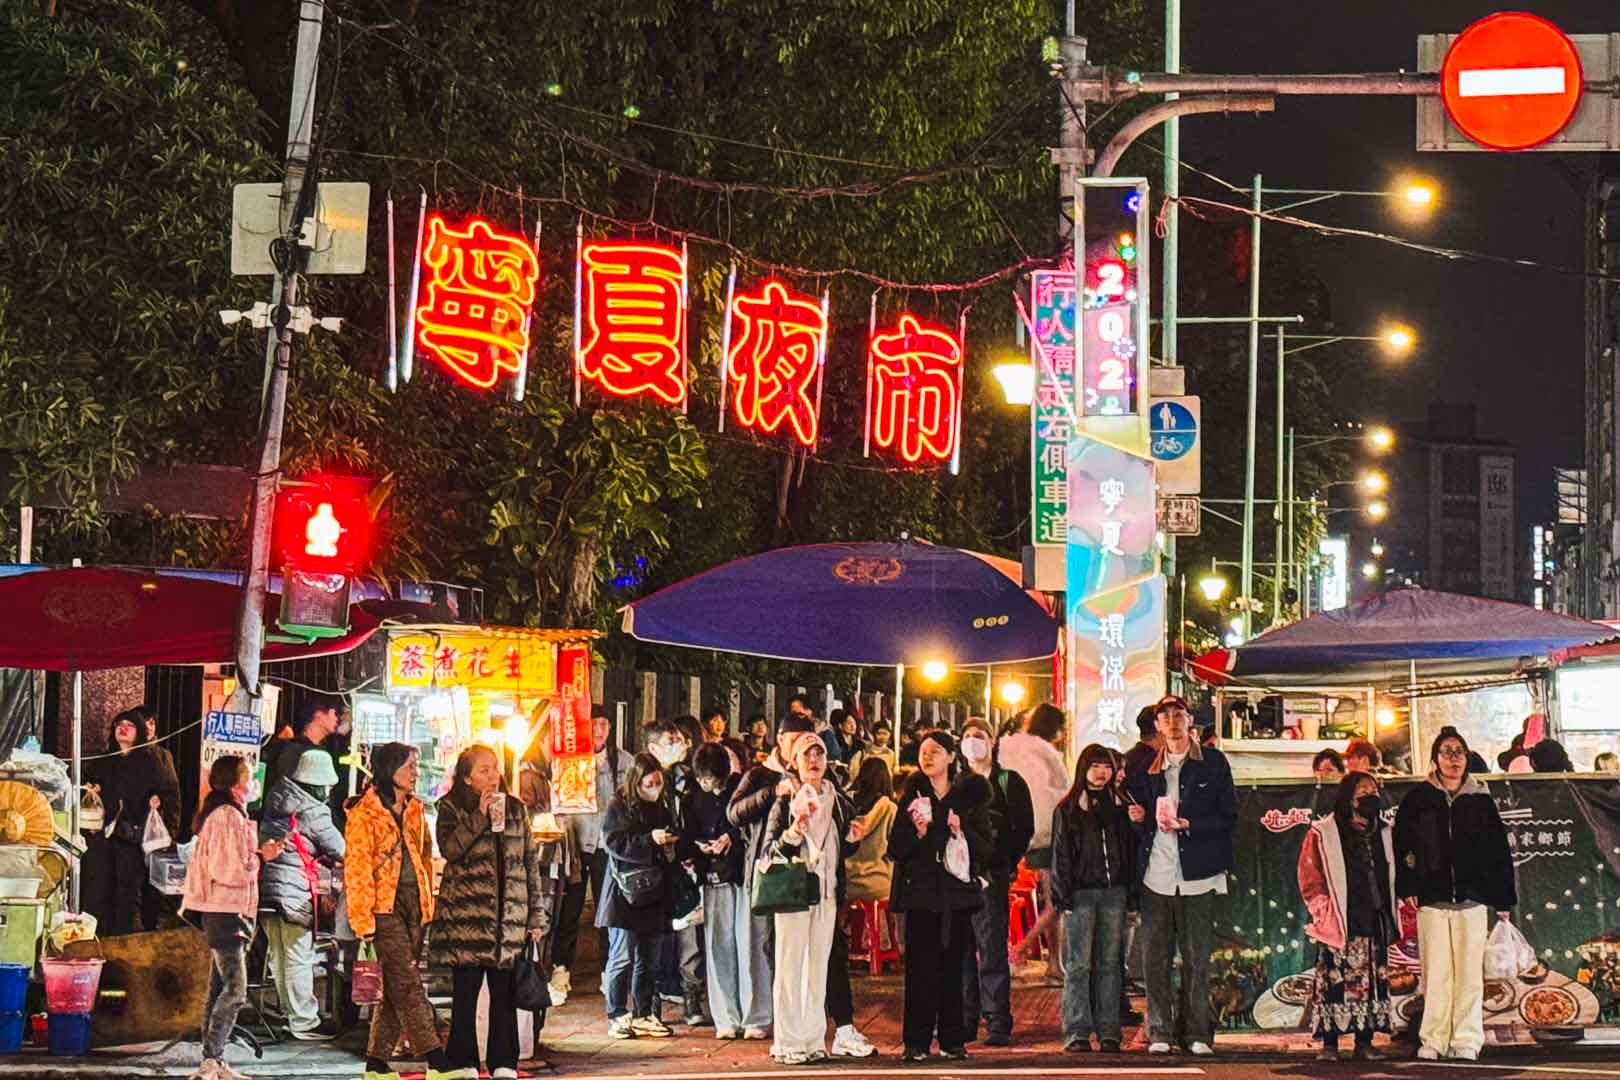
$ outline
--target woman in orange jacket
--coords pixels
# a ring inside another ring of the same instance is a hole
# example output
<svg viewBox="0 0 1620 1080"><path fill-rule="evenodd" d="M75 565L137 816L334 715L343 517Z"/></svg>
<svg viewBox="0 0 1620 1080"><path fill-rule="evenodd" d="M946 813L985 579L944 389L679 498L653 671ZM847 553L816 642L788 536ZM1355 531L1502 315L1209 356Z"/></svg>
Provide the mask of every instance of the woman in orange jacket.
<svg viewBox="0 0 1620 1080"><path fill-rule="evenodd" d="M375 946L382 973L383 999L373 1010L364 1080L400 1080L387 1061L403 1031L411 1053L427 1062L427 1080L460 1080L463 1071L450 1068L438 1036L434 1014L418 972L426 925L432 918L432 843L421 802L413 796L418 778L418 752L414 747L398 742L380 745L371 752L371 786L348 810L345 840L344 884L349 921L356 935Z"/></svg>

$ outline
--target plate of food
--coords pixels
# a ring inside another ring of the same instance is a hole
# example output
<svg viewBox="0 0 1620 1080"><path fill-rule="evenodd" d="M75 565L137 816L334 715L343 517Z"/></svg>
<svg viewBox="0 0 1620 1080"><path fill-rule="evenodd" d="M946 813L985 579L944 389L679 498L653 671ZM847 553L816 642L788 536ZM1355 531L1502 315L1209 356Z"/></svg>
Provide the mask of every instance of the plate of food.
<svg viewBox="0 0 1620 1080"><path fill-rule="evenodd" d="M1278 1001L1286 1005L1302 1007L1310 1003L1315 983L1315 972L1304 972L1283 977L1271 989Z"/></svg>
<svg viewBox="0 0 1620 1080"><path fill-rule="evenodd" d="M1501 979L1487 979L1484 984L1483 997L1484 1009L1491 1012L1498 1012L1512 1008L1519 990L1513 982Z"/></svg>
<svg viewBox="0 0 1620 1080"><path fill-rule="evenodd" d="M1272 990L1267 990L1261 994L1252 1009L1253 1018L1257 1027L1268 1030L1291 1029L1300 1027L1304 1023L1305 1009L1302 1005L1291 1005L1280 1001Z"/></svg>
<svg viewBox="0 0 1620 1080"><path fill-rule="evenodd" d="M1418 971L1410 969L1396 969L1390 971L1389 978L1390 993L1393 998L1412 994L1416 992L1420 981Z"/></svg>
<svg viewBox="0 0 1620 1080"><path fill-rule="evenodd" d="M1534 1028L1567 1026L1575 1022L1580 1012L1580 1004L1575 995L1563 986L1540 986L1524 994L1519 1003L1519 1015L1529 1027Z"/></svg>
<svg viewBox="0 0 1620 1080"><path fill-rule="evenodd" d="M1548 966L1538 961L1520 973L1519 978L1521 982L1532 985L1539 984L1545 981L1549 973Z"/></svg>

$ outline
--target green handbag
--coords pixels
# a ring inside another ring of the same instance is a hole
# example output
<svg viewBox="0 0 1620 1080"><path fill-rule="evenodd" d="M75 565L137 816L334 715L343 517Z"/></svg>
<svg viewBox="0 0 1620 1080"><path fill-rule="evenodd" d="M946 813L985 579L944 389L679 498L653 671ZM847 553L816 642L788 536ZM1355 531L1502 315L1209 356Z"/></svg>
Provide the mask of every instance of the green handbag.
<svg viewBox="0 0 1620 1080"><path fill-rule="evenodd" d="M804 912L820 901L821 885L818 875L809 871L803 861L776 859L756 868L751 895L751 909L754 915L768 915Z"/></svg>

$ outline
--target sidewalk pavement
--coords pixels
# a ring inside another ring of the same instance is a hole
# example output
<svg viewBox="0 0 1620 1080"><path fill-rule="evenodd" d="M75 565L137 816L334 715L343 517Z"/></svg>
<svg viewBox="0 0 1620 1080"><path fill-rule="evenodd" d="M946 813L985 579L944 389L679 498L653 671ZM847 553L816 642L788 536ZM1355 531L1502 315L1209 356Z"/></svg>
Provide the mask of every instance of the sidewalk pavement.
<svg viewBox="0 0 1620 1080"><path fill-rule="evenodd" d="M752 1072L781 1072L768 1057L768 1042L723 1042L715 1039L713 1027L688 1028L678 1020L679 1006L665 1005L665 1016L677 1032L674 1038L615 1040L607 1035L602 1001L594 976L581 976L567 1004L550 1010L541 1036L543 1061L524 1064L523 1075L640 1076L718 1075L745 1076ZM1014 1046L999 1051L970 1045L973 1066L1028 1071L1042 1063L1127 1068L1148 1063L1138 1029L1127 1028L1127 1059L1063 1054L1061 1042L1061 990L1039 977L1044 965L1037 962L1021 970L1014 981ZM0 1077L188 1077L200 1059L197 1041L172 1044L147 1044L97 1049L84 1058L53 1058L38 1049L0 1058ZM363 1071L364 1025L328 1043L290 1042L266 1046L259 1060L242 1044L231 1046L230 1064L254 1077L299 1077L305 1080L357 1080ZM862 970L852 973L857 1024L880 1049L881 1058L841 1063L865 1073L899 1066L902 981L898 973L873 977ZM1316 1046L1304 1031L1217 1034L1219 1059L1304 1063ZM1179 1056L1153 1060L1155 1065L1192 1065L1194 1059Z"/></svg>

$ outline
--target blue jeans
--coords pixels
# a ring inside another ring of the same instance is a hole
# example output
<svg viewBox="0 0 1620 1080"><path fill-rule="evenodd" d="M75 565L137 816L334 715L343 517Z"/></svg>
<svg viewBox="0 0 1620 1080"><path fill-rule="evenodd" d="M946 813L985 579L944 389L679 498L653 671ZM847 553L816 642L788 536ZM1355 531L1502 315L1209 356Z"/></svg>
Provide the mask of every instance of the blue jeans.
<svg viewBox="0 0 1620 1080"><path fill-rule="evenodd" d="M772 974L768 966L757 962L752 950L753 922L748 897L740 884L704 885L704 935L707 966L708 1003L711 1016L718 1030L771 1026L773 1001Z"/></svg>
<svg viewBox="0 0 1620 1080"><path fill-rule="evenodd" d="M1077 889L1071 898L1071 909L1064 914L1067 943L1063 997L1063 1036L1065 1041L1089 1039L1094 1031L1100 1040L1120 1041L1121 1024L1119 1007L1122 977L1121 954L1124 933L1126 892L1122 886L1099 890Z"/></svg>
<svg viewBox="0 0 1620 1080"><path fill-rule="evenodd" d="M611 1021L630 1012L636 1019L655 1015L653 1004L657 964L662 935L657 931L641 933L619 928L609 928L609 952L602 979L607 1015Z"/></svg>

